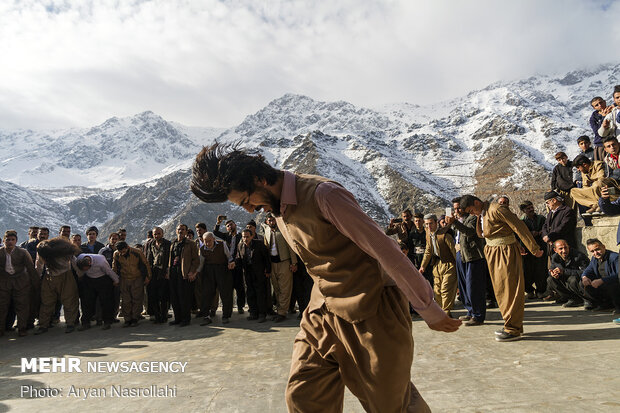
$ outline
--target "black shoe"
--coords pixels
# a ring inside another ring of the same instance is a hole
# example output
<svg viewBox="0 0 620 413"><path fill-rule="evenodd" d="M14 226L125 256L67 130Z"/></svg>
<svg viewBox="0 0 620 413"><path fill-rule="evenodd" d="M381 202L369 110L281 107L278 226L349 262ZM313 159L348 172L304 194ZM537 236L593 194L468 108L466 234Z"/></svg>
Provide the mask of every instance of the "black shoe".
<svg viewBox="0 0 620 413"><path fill-rule="evenodd" d="M18 330L18 336L20 337L24 337L28 335L28 334L27 330Z"/></svg>
<svg viewBox="0 0 620 413"><path fill-rule="evenodd" d="M120 320L117 318L116 317L113 321L113 323L120 323Z"/></svg>
<svg viewBox="0 0 620 413"><path fill-rule="evenodd" d="M205 317L203 322L199 325L201 326L205 326L211 324L212 324L212 320L209 316Z"/></svg>
<svg viewBox="0 0 620 413"><path fill-rule="evenodd" d="M522 339L522 335L514 335L503 331L502 334L496 334L495 340L501 342L505 342L514 341Z"/></svg>
<svg viewBox="0 0 620 413"><path fill-rule="evenodd" d="M593 311L600 312L606 312L613 311L613 306L609 305L599 305L593 309Z"/></svg>
<svg viewBox="0 0 620 413"><path fill-rule="evenodd" d="M505 333L504 329L502 328L500 329L495 331L494 334L497 336L499 336Z"/></svg>
<svg viewBox="0 0 620 413"><path fill-rule="evenodd" d="M561 305L567 303L572 300L570 300L565 298L559 298L554 301L554 304L559 305Z"/></svg>
<svg viewBox="0 0 620 413"><path fill-rule="evenodd" d="M130 327L131 325L131 320L127 321L126 320L122 326L124 328Z"/></svg>
<svg viewBox="0 0 620 413"><path fill-rule="evenodd" d="M565 303L564 303L562 307L567 308L574 307L578 307L582 305L583 304L581 300L570 299Z"/></svg>
<svg viewBox="0 0 620 413"><path fill-rule="evenodd" d="M525 294L525 298L528 299L533 299L537 298L536 294L532 292L528 292Z"/></svg>
<svg viewBox="0 0 620 413"><path fill-rule="evenodd" d="M205 316L203 312L198 312L197 314L196 312L195 318L204 318Z"/></svg>
<svg viewBox="0 0 620 413"><path fill-rule="evenodd" d="M238 314L244 314L244 309L242 308L238 308Z"/></svg>
<svg viewBox="0 0 620 413"><path fill-rule="evenodd" d="M143 320L146 318L142 315L141 314L138 318L138 320Z"/></svg>
<svg viewBox="0 0 620 413"><path fill-rule="evenodd" d="M249 314L251 315L246 318L246 319L250 321L257 320L259 317L256 315Z"/></svg>
<svg viewBox="0 0 620 413"><path fill-rule="evenodd" d="M65 333L71 333L75 331L75 329L74 325L68 325L67 327L66 325Z"/></svg>
<svg viewBox="0 0 620 413"><path fill-rule="evenodd" d="M483 325L485 321L481 321L475 318L471 318L471 319L465 322L464 325L467 326L476 326Z"/></svg>
<svg viewBox="0 0 620 413"><path fill-rule="evenodd" d="M48 332L48 328L43 327L39 327L34 333L35 335L39 335Z"/></svg>
<svg viewBox="0 0 620 413"><path fill-rule="evenodd" d="M185 327L190 325L190 322L188 321L183 321L185 322L180 322L179 325L179 327Z"/></svg>
<svg viewBox="0 0 620 413"><path fill-rule="evenodd" d="M210 310L209 316L211 317L215 317L216 313L213 309L211 312Z"/></svg>
<svg viewBox="0 0 620 413"><path fill-rule="evenodd" d="M180 322L176 320L172 321L171 320L168 324L171 326L177 325L181 323Z"/></svg>
<svg viewBox="0 0 620 413"><path fill-rule="evenodd" d="M229 319L230 318L222 317L222 324L228 324L230 322Z"/></svg>
<svg viewBox="0 0 620 413"><path fill-rule="evenodd" d="M592 303L588 301L584 301L584 310L588 311L592 311L595 307Z"/></svg>
<svg viewBox="0 0 620 413"><path fill-rule="evenodd" d="M96 326L101 326L103 323L103 321L101 320L97 320L96 322Z"/></svg>
<svg viewBox="0 0 620 413"><path fill-rule="evenodd" d="M103 330L107 330L111 329L111 324L108 323L104 323L102 329Z"/></svg>
<svg viewBox="0 0 620 413"><path fill-rule="evenodd" d="M81 324L83 325L79 326L77 330L79 331L83 331L87 330L91 328L91 325L89 324Z"/></svg>
<svg viewBox="0 0 620 413"><path fill-rule="evenodd" d="M497 308L497 303L492 301L489 301L486 306L487 309L490 309Z"/></svg>
<svg viewBox="0 0 620 413"><path fill-rule="evenodd" d="M264 315L260 315L258 318L257 322L260 323L264 323L266 320L266 316Z"/></svg>
<svg viewBox="0 0 620 413"><path fill-rule="evenodd" d="M138 325L138 320L134 320L136 319L130 321L130 325L128 326L133 327L139 326Z"/></svg>
<svg viewBox="0 0 620 413"><path fill-rule="evenodd" d="M273 319L274 322L278 323L282 322L286 320L286 316L282 315L276 315Z"/></svg>

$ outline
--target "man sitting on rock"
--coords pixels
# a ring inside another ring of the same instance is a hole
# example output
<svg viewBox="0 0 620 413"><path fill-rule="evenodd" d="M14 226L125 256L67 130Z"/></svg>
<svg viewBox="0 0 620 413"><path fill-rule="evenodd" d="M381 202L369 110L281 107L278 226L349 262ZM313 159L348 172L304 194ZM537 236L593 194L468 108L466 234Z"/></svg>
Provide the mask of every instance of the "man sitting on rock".
<svg viewBox="0 0 620 413"><path fill-rule="evenodd" d="M552 255L547 283L550 290L554 292L558 297L555 304L563 304L563 307L578 307L584 302L580 292L581 275L589 264L587 257L582 253L576 249L572 249L565 240L560 239L554 242L554 248L555 254Z"/></svg>
<svg viewBox="0 0 620 413"><path fill-rule="evenodd" d="M601 194L600 189L602 180L605 176L604 166L602 161L592 161L584 155L578 155L573 162L574 166L581 172L583 185L583 188L572 188L569 195L579 204L588 208L587 213L591 213L598 210L598 200Z"/></svg>
<svg viewBox="0 0 620 413"><path fill-rule="evenodd" d="M605 246L599 239L594 238L587 240L586 245L588 250L592 255L590 263L582 274L583 294L586 300L584 308L588 310L602 311L609 310L615 307L614 315L620 315L620 286L618 278L618 253L607 250Z"/></svg>

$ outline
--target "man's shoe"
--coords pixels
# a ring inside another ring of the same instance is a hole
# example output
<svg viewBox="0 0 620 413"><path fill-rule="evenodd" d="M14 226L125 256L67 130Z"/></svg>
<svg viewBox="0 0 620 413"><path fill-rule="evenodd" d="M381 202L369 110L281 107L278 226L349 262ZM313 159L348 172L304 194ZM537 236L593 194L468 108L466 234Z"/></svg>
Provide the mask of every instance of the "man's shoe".
<svg viewBox="0 0 620 413"><path fill-rule="evenodd" d="M130 327L131 323L131 322L129 319L127 322L126 320L122 326L124 328Z"/></svg>
<svg viewBox="0 0 620 413"><path fill-rule="evenodd" d="M211 310L209 313L210 318L211 317L215 317L216 313L216 311L215 310Z"/></svg>
<svg viewBox="0 0 620 413"><path fill-rule="evenodd" d="M238 308L238 314L242 315L243 313L244 315L244 309L242 308Z"/></svg>
<svg viewBox="0 0 620 413"><path fill-rule="evenodd" d="M574 307L578 307L582 305L582 301L573 299L569 299L566 303L564 303L562 307L567 308Z"/></svg>
<svg viewBox="0 0 620 413"><path fill-rule="evenodd" d="M230 318L222 317L222 324L228 324L230 322L229 319Z"/></svg>
<svg viewBox="0 0 620 413"><path fill-rule="evenodd" d="M43 327L39 327L34 333L35 335L39 335L48 332L48 328Z"/></svg>
<svg viewBox="0 0 620 413"><path fill-rule="evenodd" d="M486 306L487 309L490 309L497 308L497 303L493 301L489 301Z"/></svg>
<svg viewBox="0 0 620 413"><path fill-rule="evenodd" d="M599 305L593 309L593 311L600 312L608 312L613 310L613 306L609 305Z"/></svg>
<svg viewBox="0 0 620 413"><path fill-rule="evenodd" d="M104 323L102 329L103 330L107 330L111 329L111 324L108 323Z"/></svg>
<svg viewBox="0 0 620 413"><path fill-rule="evenodd" d="M501 335L496 335L495 340L501 342L505 342L514 341L522 339L522 335L515 335L508 333L504 331Z"/></svg>
<svg viewBox="0 0 620 413"><path fill-rule="evenodd" d="M114 318L113 323L120 323L120 320L118 318Z"/></svg>
<svg viewBox="0 0 620 413"><path fill-rule="evenodd" d="M168 324L171 326L177 325L181 323L180 322L176 320L172 321L171 320Z"/></svg>
<svg viewBox="0 0 620 413"><path fill-rule="evenodd" d="M185 322L180 322L179 325L179 327L185 327L190 325L190 322L188 321L183 321Z"/></svg>
<svg viewBox="0 0 620 413"><path fill-rule="evenodd" d="M588 311L592 311L595 307L592 303L588 301L584 301L584 310Z"/></svg>
<svg viewBox="0 0 620 413"><path fill-rule="evenodd" d="M101 326L103 323L103 321L101 320L97 320L96 322L96 326Z"/></svg>
<svg viewBox="0 0 620 413"><path fill-rule="evenodd" d="M195 314L195 318L204 318L205 316L206 315L202 312L199 312Z"/></svg>
<svg viewBox="0 0 620 413"><path fill-rule="evenodd" d="M478 320L475 318L471 318L471 319L463 324L466 326L477 326L482 325L485 323L482 321Z"/></svg>
<svg viewBox="0 0 620 413"><path fill-rule="evenodd" d="M282 315L278 315L276 316L275 316L273 321L277 323L278 323L282 322L286 320L286 316Z"/></svg>
<svg viewBox="0 0 620 413"><path fill-rule="evenodd" d="M90 324L81 324L83 325L79 326L77 330L79 331L83 331L87 330L91 328Z"/></svg>
<svg viewBox="0 0 620 413"><path fill-rule="evenodd" d="M620 308L616 308L613 313L614 316L619 315L620 315Z"/></svg>
<svg viewBox="0 0 620 413"><path fill-rule="evenodd" d="M266 321L266 317L265 315L261 315L260 317L259 315L257 322L260 323L264 323Z"/></svg>
<svg viewBox="0 0 620 413"><path fill-rule="evenodd" d="M201 326L205 326L211 324L212 324L212 319L208 316L206 317L205 317L203 322L199 325Z"/></svg>
<svg viewBox="0 0 620 413"><path fill-rule="evenodd" d="M249 314L251 315L246 318L246 319L250 321L257 320L259 317L256 315Z"/></svg>
<svg viewBox="0 0 620 413"><path fill-rule="evenodd" d="M495 331L494 334L497 336L503 335L505 332L503 328L500 329Z"/></svg>
<svg viewBox="0 0 620 413"><path fill-rule="evenodd" d="M66 334L74 332L75 328L74 325L67 325L65 331Z"/></svg>
<svg viewBox="0 0 620 413"><path fill-rule="evenodd" d="M133 327L139 326L138 325L138 320L135 319L130 321L130 325L128 326Z"/></svg>
<svg viewBox="0 0 620 413"><path fill-rule="evenodd" d="M525 295L525 298L528 299L536 299L537 297L535 293L531 292L527 292Z"/></svg>
<svg viewBox="0 0 620 413"><path fill-rule="evenodd" d="M18 336L20 337L24 337L28 335L28 334L27 330L19 330L18 332Z"/></svg>
<svg viewBox="0 0 620 413"><path fill-rule="evenodd" d="M543 301L545 301L546 302L555 300L557 305L557 300L558 302L561 298L558 297L554 294L550 294L550 295L543 297Z"/></svg>
<svg viewBox="0 0 620 413"><path fill-rule="evenodd" d="M461 317L460 315L458 319L462 321L468 321L472 319L472 317L468 315L462 315Z"/></svg>

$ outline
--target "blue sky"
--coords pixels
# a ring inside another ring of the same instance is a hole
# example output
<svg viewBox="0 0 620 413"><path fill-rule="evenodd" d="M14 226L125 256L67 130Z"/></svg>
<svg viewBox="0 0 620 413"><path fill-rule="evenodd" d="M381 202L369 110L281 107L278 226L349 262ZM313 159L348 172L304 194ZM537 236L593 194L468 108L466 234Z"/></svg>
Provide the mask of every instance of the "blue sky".
<svg viewBox="0 0 620 413"><path fill-rule="evenodd" d="M367 107L396 102L427 104L459 96L498 80L512 80L540 73L559 73L616 61L620 35L618 2L565 0L545 1L371 1L355 0L325 1L105 0L25 1L0 3L0 124L2 128L58 128L94 125L112 116L126 116L150 109L168 119L195 126L233 126L272 100L288 92L303 94L319 100L344 100Z"/></svg>

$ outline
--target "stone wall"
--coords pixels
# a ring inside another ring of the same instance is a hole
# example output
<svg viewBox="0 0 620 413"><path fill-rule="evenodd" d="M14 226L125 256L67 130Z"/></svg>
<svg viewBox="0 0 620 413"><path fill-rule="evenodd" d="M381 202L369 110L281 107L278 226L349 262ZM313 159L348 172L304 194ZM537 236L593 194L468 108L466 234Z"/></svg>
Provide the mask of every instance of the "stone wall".
<svg viewBox="0 0 620 413"><path fill-rule="evenodd" d="M585 245L587 240L593 238L597 238L605 244L606 248L614 251L618 251L616 234L618 229L618 225L620 221L620 217L610 217L604 216L602 217L593 217L592 222L592 226L586 227L577 227L577 231L576 235L578 240L581 239L582 251L587 254L587 250Z"/></svg>

